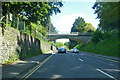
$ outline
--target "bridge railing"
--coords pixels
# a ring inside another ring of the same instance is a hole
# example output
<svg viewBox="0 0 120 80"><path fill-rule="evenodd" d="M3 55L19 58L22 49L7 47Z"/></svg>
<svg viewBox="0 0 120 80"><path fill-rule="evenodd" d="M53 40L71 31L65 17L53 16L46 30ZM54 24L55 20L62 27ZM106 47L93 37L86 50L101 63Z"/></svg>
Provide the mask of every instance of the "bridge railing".
<svg viewBox="0 0 120 80"><path fill-rule="evenodd" d="M59 33L51 32L47 32L47 34L57 34Z"/></svg>
<svg viewBox="0 0 120 80"><path fill-rule="evenodd" d="M79 32L72 32L69 34L79 34Z"/></svg>
<svg viewBox="0 0 120 80"><path fill-rule="evenodd" d="M73 32L69 33L63 33L66 34L75 34L79 35L83 34L84 35L85 34L92 35L92 32L83 33L81 32ZM51 32L46 33L49 35L50 34L57 34L59 33ZM62 33L61 32L61 34L62 34Z"/></svg>
<svg viewBox="0 0 120 80"><path fill-rule="evenodd" d="M92 32L85 32L87 33L79 32L72 32L69 34L92 34Z"/></svg>

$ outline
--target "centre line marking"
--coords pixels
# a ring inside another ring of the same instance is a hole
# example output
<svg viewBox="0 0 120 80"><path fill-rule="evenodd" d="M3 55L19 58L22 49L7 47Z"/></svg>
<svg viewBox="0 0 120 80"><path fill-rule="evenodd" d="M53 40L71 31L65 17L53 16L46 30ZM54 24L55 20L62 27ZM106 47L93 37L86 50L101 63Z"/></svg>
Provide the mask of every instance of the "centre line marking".
<svg viewBox="0 0 120 80"><path fill-rule="evenodd" d="M85 61L83 60L79 58L80 61Z"/></svg>
<svg viewBox="0 0 120 80"><path fill-rule="evenodd" d="M112 76L107 73L106 73L103 71L99 69L95 69L98 71L111 78L115 80L118 80L116 78Z"/></svg>
<svg viewBox="0 0 120 80"><path fill-rule="evenodd" d="M23 77L21 77L25 79L23 80L25 80L30 76L38 69L46 62L54 55L52 55L50 56L42 62L40 63L42 64L40 64L34 68L34 69L29 72Z"/></svg>

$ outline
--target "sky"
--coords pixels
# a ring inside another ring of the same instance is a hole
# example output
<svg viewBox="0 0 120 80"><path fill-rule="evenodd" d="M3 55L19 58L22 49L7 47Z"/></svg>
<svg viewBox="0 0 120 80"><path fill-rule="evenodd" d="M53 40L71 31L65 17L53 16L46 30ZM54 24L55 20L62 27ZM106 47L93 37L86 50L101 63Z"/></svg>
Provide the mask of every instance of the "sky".
<svg viewBox="0 0 120 80"><path fill-rule="evenodd" d="M67 1L67 0L65 1L63 0L63 7L61 9L61 13L56 14L58 15L53 14L51 17L51 21L56 28L59 32L57 33L62 34L69 34L71 30L71 28L76 18L80 17L79 16L83 18L84 18L84 19L86 23L90 23L94 26L93 27L97 28L97 26L99 22L99 21L97 18L96 20L97 14L94 14L94 10L92 8L93 4L94 6L95 1L89 1L89 2L85 0L86 1L80 1L74 0L76 1L69 1L71 0ZM70 40L67 39L59 39L55 41L59 42L63 42L63 43Z"/></svg>

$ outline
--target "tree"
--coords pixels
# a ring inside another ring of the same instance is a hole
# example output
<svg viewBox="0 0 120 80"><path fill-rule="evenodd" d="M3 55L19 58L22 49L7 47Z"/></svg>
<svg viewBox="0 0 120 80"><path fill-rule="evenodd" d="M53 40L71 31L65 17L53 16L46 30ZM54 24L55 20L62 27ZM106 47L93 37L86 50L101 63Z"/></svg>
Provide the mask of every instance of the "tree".
<svg viewBox="0 0 120 80"><path fill-rule="evenodd" d="M68 48L69 48L70 42L65 42L64 45Z"/></svg>
<svg viewBox="0 0 120 80"><path fill-rule="evenodd" d="M51 22L50 22L48 27L47 28L47 32L48 32L52 33L57 34L58 32L56 28L56 26L55 28Z"/></svg>
<svg viewBox="0 0 120 80"><path fill-rule="evenodd" d="M60 47L64 46L64 43L60 42L57 42L55 43L57 47Z"/></svg>
<svg viewBox="0 0 120 80"><path fill-rule="evenodd" d="M99 31L99 27L93 34L92 38L92 42L97 43L102 40L102 33L100 29Z"/></svg>
<svg viewBox="0 0 120 80"><path fill-rule="evenodd" d="M64 45L69 46L69 42L65 42Z"/></svg>
<svg viewBox="0 0 120 80"><path fill-rule="evenodd" d="M71 32L83 32L84 30L85 23L84 18L80 17L79 16L76 20L75 18L75 22L73 23L73 27L71 28Z"/></svg>
<svg viewBox="0 0 120 80"><path fill-rule="evenodd" d="M85 19L81 17L77 17L79 18L75 19L75 23L74 21L73 26L71 29L71 32L83 32L81 33L94 32L95 30L95 29L92 25L91 23L87 23L83 20ZM71 48L75 47L78 43L78 42L70 39L70 42L69 47Z"/></svg>
<svg viewBox="0 0 120 80"><path fill-rule="evenodd" d="M118 16L119 18L118 13L120 5L119 2L95 2L94 6L92 7L95 11L95 14L97 14L97 19L100 19L100 24L99 25L102 29L103 30L108 31L109 30L110 31L116 28L118 28Z"/></svg>
<svg viewBox="0 0 120 80"><path fill-rule="evenodd" d="M44 35L46 35L47 27L49 26L50 20L50 16L54 13L56 14L62 12L60 11L60 7L64 6L63 5L62 2L3 2L2 5L2 11L3 9L2 13L4 17L5 16L9 13L10 13L17 17L21 20L25 22L27 26L26 25L26 29L29 29L26 31L30 32L30 35L32 31L36 31L36 30L40 32ZM50 29L56 30L52 25Z"/></svg>
<svg viewBox="0 0 120 80"><path fill-rule="evenodd" d="M82 33L90 32L94 32L95 30L95 29L92 25L91 23L85 23L84 18L80 17L79 16L76 20L75 18L75 22L73 23L73 27L71 28L71 32L84 32Z"/></svg>
<svg viewBox="0 0 120 80"><path fill-rule="evenodd" d="M55 12L55 14L60 13L60 9L58 9L64 5L60 2L3 2L2 5L2 10L3 10L2 12L3 16L6 16L6 14L10 13L18 17L22 20L28 22L26 23L30 24L30 22L37 23L37 21L40 21L41 25L45 27L47 26L50 20L50 15L54 14L52 13ZM24 17L28 18L25 20Z"/></svg>
<svg viewBox="0 0 120 80"><path fill-rule="evenodd" d="M94 32L95 30L95 29L92 25L91 23L85 23L84 31L85 33L88 32Z"/></svg>

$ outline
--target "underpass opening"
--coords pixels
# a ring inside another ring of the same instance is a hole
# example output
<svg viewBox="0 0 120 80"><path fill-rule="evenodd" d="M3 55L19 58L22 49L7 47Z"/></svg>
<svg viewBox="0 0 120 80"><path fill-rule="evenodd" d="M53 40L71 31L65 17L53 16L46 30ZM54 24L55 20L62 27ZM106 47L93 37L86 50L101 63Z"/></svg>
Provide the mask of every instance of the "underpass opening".
<svg viewBox="0 0 120 80"><path fill-rule="evenodd" d="M56 39L56 42L63 42L61 43L69 42L69 39L63 38L61 39Z"/></svg>
<svg viewBox="0 0 120 80"><path fill-rule="evenodd" d="M74 48L80 41L81 43L86 44L84 42L71 38L62 38L60 39L56 39L52 41L58 42L62 42L63 43L65 48L70 49Z"/></svg>
<svg viewBox="0 0 120 80"><path fill-rule="evenodd" d="M81 42L81 43L85 44L87 43L81 40L79 40L75 38L55 38L53 39L48 40L51 41L61 42L65 43L66 42L70 42L70 40L72 40L77 42Z"/></svg>

